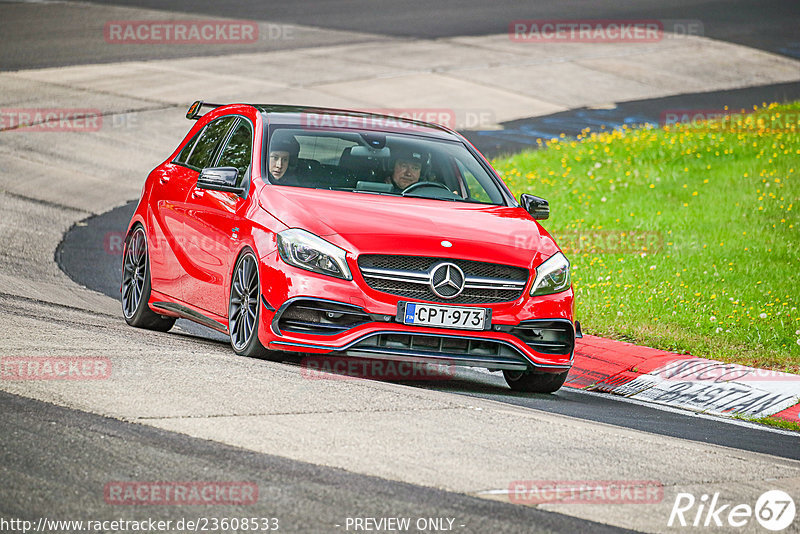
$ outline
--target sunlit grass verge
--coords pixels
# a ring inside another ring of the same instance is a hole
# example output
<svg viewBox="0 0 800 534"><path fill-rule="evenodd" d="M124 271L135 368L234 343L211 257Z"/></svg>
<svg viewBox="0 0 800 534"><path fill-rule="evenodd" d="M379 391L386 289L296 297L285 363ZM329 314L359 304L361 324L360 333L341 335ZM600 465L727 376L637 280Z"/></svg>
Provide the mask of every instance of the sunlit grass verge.
<svg viewBox="0 0 800 534"><path fill-rule="evenodd" d="M757 108L756 113L699 124L586 133L577 140L563 138L544 143L542 148L492 162L515 193L528 192L548 199L553 215L542 224L564 248L573 265L573 281L577 297L577 315L586 332L698 356L797 373L800 367L800 223L797 216L800 197L800 102Z"/></svg>
<svg viewBox="0 0 800 534"><path fill-rule="evenodd" d="M788 420L775 417L752 418L739 416L735 418L747 421L766 425L782 429L800 432L800 424Z"/></svg>

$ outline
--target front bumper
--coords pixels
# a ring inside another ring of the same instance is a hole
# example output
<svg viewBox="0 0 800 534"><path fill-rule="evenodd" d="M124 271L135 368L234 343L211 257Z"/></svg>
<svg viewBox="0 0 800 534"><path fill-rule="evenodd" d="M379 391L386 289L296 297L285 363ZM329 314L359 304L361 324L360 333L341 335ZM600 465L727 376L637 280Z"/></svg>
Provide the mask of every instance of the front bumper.
<svg viewBox="0 0 800 534"><path fill-rule="evenodd" d="M478 305L491 310L491 326L482 331L460 330L407 325L397 321L398 302L409 300L371 289L361 277L355 262L351 262L354 280L341 280L287 266L274 253L261 260L262 316L259 326L259 339L268 349L321 354L332 353L365 358L482 367L494 370L524 370L533 368L541 371L562 372L571 368L574 351L575 327L573 320L573 289L553 295L529 298L530 287L526 287L522 297L512 302Z"/></svg>

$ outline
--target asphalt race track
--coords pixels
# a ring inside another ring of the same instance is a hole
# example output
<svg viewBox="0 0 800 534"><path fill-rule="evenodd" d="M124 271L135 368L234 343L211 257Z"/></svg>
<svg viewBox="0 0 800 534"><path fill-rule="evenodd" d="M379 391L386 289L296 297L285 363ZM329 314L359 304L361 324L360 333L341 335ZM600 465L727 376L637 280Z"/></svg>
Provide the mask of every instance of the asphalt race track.
<svg viewBox="0 0 800 534"><path fill-rule="evenodd" d="M731 2L711 1L650 0L633 2L599 2L591 0L577 0L562 2L504 0L488 3L477 0L448 0L431 4L422 0L407 0L380 3L380 7L370 0L345 1L307 0L292 2L254 2L250 0L236 0L229 2L173 0L114 0L97 4L147 8L223 17L261 20L314 26L334 30L365 32L399 37L434 38L464 35L502 34L508 30L508 21L519 19L661 19L702 21L705 36L796 57L800 54L796 22L800 14L800 5L790 0L735 0Z"/></svg>
<svg viewBox="0 0 800 534"><path fill-rule="evenodd" d="M109 481L125 480L133 472L143 480L185 480L198 479L243 480L256 483L259 489L259 503L247 508L247 516L278 518L282 531L334 531L346 521L347 510L358 510L363 517L396 517L457 518L456 528L487 532L510 533L534 529L538 532L567 534L575 532L626 532L621 529L539 510L375 478L243 450L182 435L66 409L0 392L2 434L0 445L5 452L4 465L13 464L13 468L4 469L4 480L15 480L15 493L30 497L14 501L5 498L0 505L0 514L38 521L32 510L52 510L50 517L106 517L104 497L88 491L92 486L102 487ZM203 517L209 513L200 506L188 506L176 511L174 507L164 507L149 514L154 519L176 521L182 517ZM241 506L220 506L213 511L220 517L242 516ZM113 518L140 520L141 514L123 511ZM59 458L60 467L55 471L43 458ZM60 501L58 509L53 509L53 501ZM75 494L65 501L61 495Z"/></svg>
<svg viewBox="0 0 800 534"><path fill-rule="evenodd" d="M278 518L283 532L400 532L398 528L354 528L352 519L405 517L415 521L441 520L410 532L677 532L666 523L679 494L715 495L727 504L754 503L764 491L782 489L800 502L800 435L794 432L565 388L552 395L513 394L498 374L463 368L452 380L397 383L355 379L309 379L294 356L279 362L236 357L224 336L183 319L167 334L129 328L118 303L122 238L146 174L168 154L188 127L185 106L197 98L387 108L451 108L491 112L486 124L461 130L488 156L516 151L562 133L658 122L664 109L750 107L764 102L800 99L800 2L774 0L597 2L425 1L305 0L294 2L151 0L120 0L112 2L0 2L0 108L91 108L99 111L104 126L90 131L34 131L0 126L0 357L101 359L110 365L103 380L0 380L0 533L22 531L3 520L169 520L234 517ZM508 24L515 19L652 19L699 22L703 34L631 48L615 44L528 47L508 44ZM256 20L265 38L246 44L114 45L104 38L105 23L117 20L191 20L209 18ZM253 504L122 505L108 500L110 483L227 483L255 485L259 496ZM526 502L511 491L521 481L587 484L612 481L657 484L658 499L639 502ZM80 532L81 528L46 526L40 532ZM755 520L736 532L763 532ZM784 532L800 532L799 518Z"/></svg>

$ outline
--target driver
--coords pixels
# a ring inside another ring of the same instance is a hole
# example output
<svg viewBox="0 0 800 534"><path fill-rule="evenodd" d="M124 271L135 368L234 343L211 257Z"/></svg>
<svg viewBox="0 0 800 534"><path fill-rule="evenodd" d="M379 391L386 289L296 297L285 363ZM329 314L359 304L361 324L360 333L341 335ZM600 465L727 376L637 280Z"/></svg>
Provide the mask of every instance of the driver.
<svg viewBox="0 0 800 534"><path fill-rule="evenodd" d="M419 182L425 163L425 156L420 152L407 149L399 149L395 151L392 167L391 165L392 173L387 182L392 184L397 192L401 192L414 184Z"/></svg>
<svg viewBox="0 0 800 534"><path fill-rule="evenodd" d="M299 144L293 136L282 136L272 140L269 147L269 154L268 169L271 176L271 182L276 184L287 185L297 185L297 180L292 176L287 176L287 172L291 166L297 163L297 159L300 149Z"/></svg>

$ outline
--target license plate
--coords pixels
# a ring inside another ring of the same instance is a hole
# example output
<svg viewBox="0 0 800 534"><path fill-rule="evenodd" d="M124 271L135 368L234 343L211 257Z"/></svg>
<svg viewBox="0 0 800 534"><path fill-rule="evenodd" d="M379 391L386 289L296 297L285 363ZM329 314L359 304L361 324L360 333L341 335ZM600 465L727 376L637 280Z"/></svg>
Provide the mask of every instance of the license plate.
<svg viewBox="0 0 800 534"><path fill-rule="evenodd" d="M474 330L485 330L488 323L487 319L490 315L490 310L485 308L446 306L420 303L400 303L399 318L405 324L435 327Z"/></svg>

